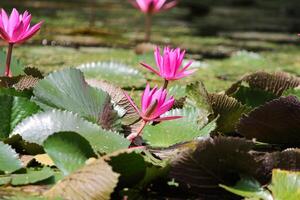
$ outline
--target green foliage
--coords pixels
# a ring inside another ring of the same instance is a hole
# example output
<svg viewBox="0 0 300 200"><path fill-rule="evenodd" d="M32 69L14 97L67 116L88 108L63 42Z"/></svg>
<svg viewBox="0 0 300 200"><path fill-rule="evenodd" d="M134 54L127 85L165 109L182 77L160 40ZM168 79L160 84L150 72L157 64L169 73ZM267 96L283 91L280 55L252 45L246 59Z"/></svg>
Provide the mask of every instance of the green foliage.
<svg viewBox="0 0 300 200"><path fill-rule="evenodd" d="M220 185L220 187L221 187L228 191L238 195L244 197L255 200L273 200L273 198L269 191L263 188L259 182L252 178L247 177L243 177L240 181L237 182L235 186L231 187L230 186Z"/></svg>
<svg viewBox="0 0 300 200"><path fill-rule="evenodd" d="M272 182L270 186L269 187L273 194L275 200L298 200L300 196L300 173L298 172L287 171L281 170L273 170L272 178Z"/></svg>
<svg viewBox="0 0 300 200"><path fill-rule="evenodd" d="M131 67L124 64L113 62L95 62L93 63L89 63L81 65L77 68L79 69L84 73L85 77L90 79L105 80L115 84L121 87L139 86L144 84L146 81L142 74L137 70Z"/></svg>
<svg viewBox="0 0 300 200"><path fill-rule="evenodd" d="M14 186L22 185L33 184L49 178L53 176L53 172L50 167L45 167L41 169L31 168L27 168L23 173L19 173L8 175L0 175L0 185L9 184L13 185Z"/></svg>
<svg viewBox="0 0 300 200"><path fill-rule="evenodd" d="M126 148L129 146L129 141L122 136L116 133L104 130L97 125L87 121L83 119L77 115L67 111L53 110L45 112L36 114L26 119L19 124L13 131L13 135L19 134L25 141L42 145L45 140L51 135L57 132L62 132L69 131L76 132L89 141L91 145L95 152L112 152L119 149Z"/></svg>
<svg viewBox="0 0 300 200"><path fill-rule="evenodd" d="M4 172L9 173L13 172L21 168L22 168L22 164L18 157L18 154L8 145L0 141L0 171Z"/></svg>
<svg viewBox="0 0 300 200"><path fill-rule="evenodd" d="M34 89L35 101L41 105L45 104L47 109L49 107L67 110L77 113L81 116L95 123L100 123L102 115L105 115L104 110L110 112L110 110L106 110L105 107L110 105L110 98L107 93L101 90L94 88L90 86L85 82L84 77L82 72L76 69L65 69L65 70L54 72L49 75L39 82Z"/></svg>
<svg viewBox="0 0 300 200"><path fill-rule="evenodd" d="M18 60L14 57L12 57L11 64L11 69L12 73L14 76L19 75L24 73L23 70L23 64ZM6 51L0 49L0 73L1 75L4 74L6 62Z"/></svg>
<svg viewBox="0 0 300 200"><path fill-rule="evenodd" d="M49 136L44 142L43 145L45 151L51 158L57 167L66 175L70 174L72 172L84 166L85 162L94 155L93 149L92 148L88 141L78 134L73 132L59 132Z"/></svg>
<svg viewBox="0 0 300 200"><path fill-rule="evenodd" d="M178 109L167 112L164 116L182 116L182 118L174 120L166 121L158 124L154 126L146 126L143 132L143 138L153 147L168 147L181 142L185 142L200 137L205 137L209 136L210 132L215 128L215 121L208 125L205 130L200 130L202 126L198 124L198 119L204 120L199 123L205 124L207 120L205 114L200 111L196 109L188 109L186 108L181 110Z"/></svg>
<svg viewBox="0 0 300 200"><path fill-rule="evenodd" d="M38 112L41 109L33 102L32 102L26 98L16 96L0 95L0 108L1 112L0 117L0 122L1 126L0 129L0 139L4 139L8 137L11 132L16 126L19 123L24 119Z"/></svg>

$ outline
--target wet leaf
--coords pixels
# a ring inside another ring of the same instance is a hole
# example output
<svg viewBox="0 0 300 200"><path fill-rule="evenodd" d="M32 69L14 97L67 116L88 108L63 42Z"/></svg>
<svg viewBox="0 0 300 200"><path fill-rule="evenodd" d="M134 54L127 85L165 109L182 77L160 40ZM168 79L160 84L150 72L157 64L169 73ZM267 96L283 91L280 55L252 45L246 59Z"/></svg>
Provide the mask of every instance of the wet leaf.
<svg viewBox="0 0 300 200"><path fill-rule="evenodd" d="M0 171L4 172L9 173L13 172L21 168L22 168L22 164L17 153L16 153L14 149L10 148L12 147L0 141Z"/></svg>
<svg viewBox="0 0 300 200"><path fill-rule="evenodd" d="M49 136L44 142L43 145L45 151L50 157L58 168L66 175L67 175L85 165L85 162L91 157L95 156L94 152L91 146L87 140L83 137L76 133L72 132L59 132Z"/></svg>
<svg viewBox="0 0 300 200"><path fill-rule="evenodd" d="M244 115L240 120L237 126L237 132L249 139L256 138L258 141L263 142L276 144L280 144L299 145L300 143L300 102L296 97L292 96L282 97L267 103L250 112L248 115Z"/></svg>
<svg viewBox="0 0 300 200"><path fill-rule="evenodd" d="M79 134L83 137L90 142L95 152L99 151L103 153L112 152L119 149L127 148L129 145L129 141L122 136L116 133L108 131L103 129L97 125L87 121L83 119L77 115L67 111L54 110L50 110L45 112L36 114L22 121L13 131L13 135L19 134L25 141L42 145L45 140L51 135L57 132L61 132L68 131L75 132Z"/></svg>

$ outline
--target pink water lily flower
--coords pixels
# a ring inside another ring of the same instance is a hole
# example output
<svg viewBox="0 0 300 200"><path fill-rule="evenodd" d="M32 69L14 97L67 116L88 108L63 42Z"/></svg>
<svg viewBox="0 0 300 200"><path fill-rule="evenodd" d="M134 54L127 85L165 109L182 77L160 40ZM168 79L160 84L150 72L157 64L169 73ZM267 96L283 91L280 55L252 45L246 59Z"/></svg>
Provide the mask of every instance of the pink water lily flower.
<svg viewBox="0 0 300 200"><path fill-rule="evenodd" d="M41 26L43 22L38 23L33 26L31 26L31 14L26 11L22 14L18 14L20 13L14 8L11 13L9 17L8 16L4 9L1 9L0 14L0 37L8 43L8 47L6 61L5 74L3 75L11 77L12 73L10 69L11 58L12 56L12 52L14 44L19 44L24 42L29 39L40 30Z"/></svg>
<svg viewBox="0 0 300 200"><path fill-rule="evenodd" d="M33 26L30 25L31 21L31 14L26 11L22 14L18 14L20 13L14 8L11 13L11 14L8 18L8 16L4 9L1 9L0 16L0 37L9 43L15 44L18 43L22 43L29 39L30 38L36 33L39 31L41 26L43 22L38 23Z"/></svg>
<svg viewBox="0 0 300 200"><path fill-rule="evenodd" d="M130 0L130 1L133 5L144 13L146 13L150 14L160 12L160 11L169 9L175 6L178 2L175 0L171 1L163 0Z"/></svg>
<svg viewBox="0 0 300 200"><path fill-rule="evenodd" d="M176 80L183 78L195 72L196 70L197 69L186 70L191 66L192 62L193 61L189 61L184 67L182 67L183 61L185 54L185 50L181 51L180 48L172 49L168 48L170 47L165 47L164 50L163 55L161 55L159 47L157 47L154 53L156 63L158 70L155 69L147 64L143 63L141 63L143 66L153 72L167 81Z"/></svg>
<svg viewBox="0 0 300 200"><path fill-rule="evenodd" d="M141 109L138 108L129 96L125 93L126 96L131 104L136 110L139 114L143 121L143 125L137 133L133 133L128 136L127 138L131 140L138 136L146 124L151 121L163 121L177 119L182 117L180 116L175 116L161 117L161 114L162 115L171 109L174 104L175 100L173 97L167 97L167 92L165 89L161 88L159 89L156 87L151 90L149 84L147 84L146 88L142 95L141 102Z"/></svg>

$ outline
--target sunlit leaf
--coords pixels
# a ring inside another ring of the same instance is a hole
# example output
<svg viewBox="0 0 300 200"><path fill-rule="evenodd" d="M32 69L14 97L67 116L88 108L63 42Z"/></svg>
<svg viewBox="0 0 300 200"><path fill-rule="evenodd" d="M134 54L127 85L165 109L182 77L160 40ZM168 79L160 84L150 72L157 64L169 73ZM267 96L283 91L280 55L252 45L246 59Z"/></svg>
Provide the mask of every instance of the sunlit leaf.
<svg viewBox="0 0 300 200"><path fill-rule="evenodd" d="M78 134L73 132L59 132L49 136L44 142L43 145L45 151L51 158L57 167L66 175L67 175L76 170L82 167L89 158L95 155L93 150L91 146L88 141Z"/></svg>
<svg viewBox="0 0 300 200"><path fill-rule="evenodd" d="M0 171L10 173L22 168L22 164L20 160L19 159L18 155L15 151L14 149L13 149L8 145L0 141Z"/></svg>
<svg viewBox="0 0 300 200"><path fill-rule="evenodd" d="M47 138L54 133L58 132L62 132L69 131L78 133L90 142L94 151L107 152L112 152L119 149L127 148L129 145L129 141L122 136L116 133L104 130L97 125L87 121L83 119L77 115L67 111L53 110L45 112L36 114L22 121L13 131L13 135L19 134L25 141L42 145Z"/></svg>
<svg viewBox="0 0 300 200"><path fill-rule="evenodd" d="M181 142L185 142L199 137L206 137L210 135L210 130L206 131L200 131L201 128L208 120L205 115L205 113L201 113L198 109L176 109L168 112L163 117L170 116L182 116L182 118L163 122L154 126L149 125L144 128L143 133L143 137L151 146L156 147L168 147ZM198 119L201 118L202 125L198 125Z"/></svg>
<svg viewBox="0 0 300 200"><path fill-rule="evenodd" d="M91 63L83 64L77 67L79 69L83 72L86 78L88 78L100 80L105 80L115 84L121 87L126 87L143 85L146 81L142 73L141 73L137 70L127 65L115 62L95 62Z"/></svg>
<svg viewBox="0 0 300 200"><path fill-rule="evenodd" d="M273 194L275 200L298 200L300 196L300 172L287 171L279 170L273 170L272 177L272 183L269 187Z"/></svg>
<svg viewBox="0 0 300 200"><path fill-rule="evenodd" d="M81 116L95 123L101 124L102 116L108 114L104 112L110 112L109 105L110 107L110 98L107 93L101 90L92 87L87 84L84 79L83 73L76 69L65 69L65 70L54 72L49 75L39 82L34 89L35 101L40 102L42 106L44 104L51 107L71 111L77 113Z"/></svg>

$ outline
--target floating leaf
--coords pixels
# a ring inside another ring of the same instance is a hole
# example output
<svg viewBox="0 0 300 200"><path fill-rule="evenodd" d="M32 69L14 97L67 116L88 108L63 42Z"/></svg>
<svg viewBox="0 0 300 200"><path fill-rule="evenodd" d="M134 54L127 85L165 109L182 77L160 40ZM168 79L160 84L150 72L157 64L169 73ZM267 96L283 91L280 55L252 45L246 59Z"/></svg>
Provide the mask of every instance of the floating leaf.
<svg viewBox="0 0 300 200"><path fill-rule="evenodd" d="M18 80L19 81L12 86L18 90L22 91L27 89L31 89L31 88L35 87L40 79L32 76L23 76Z"/></svg>
<svg viewBox="0 0 300 200"><path fill-rule="evenodd" d="M22 164L18 157L18 154L8 145L0 141L0 171L10 173L22 168Z"/></svg>
<svg viewBox="0 0 300 200"><path fill-rule="evenodd" d="M91 157L95 155L91 146L88 141L78 134L73 132L59 132L49 136L44 142L43 145L45 151L51 158L54 162L57 167L66 175L67 175L85 165L85 162Z"/></svg>
<svg viewBox="0 0 300 200"><path fill-rule="evenodd" d="M186 86L179 85L175 85L173 86L168 89L168 93L169 95L175 97L173 98L179 99L186 96Z"/></svg>
<svg viewBox="0 0 300 200"><path fill-rule="evenodd" d="M41 109L33 102L32 102L26 98L21 97L4 95L0 95L0 111L1 109L0 118L0 139L4 139L8 137L11 132L16 126L16 125L24 119L38 112Z"/></svg>
<svg viewBox="0 0 300 200"><path fill-rule="evenodd" d="M258 164L249 152L254 147L254 143L241 138L223 137L218 137L213 139L209 138L209 139L199 141L194 151L194 148L185 151L181 154L172 159L171 166L170 178L174 178L182 186L188 186L188 191L192 193L196 194L200 197L205 199L209 197L216 197L219 199L226 199L230 194L219 188L219 184L232 185L239 180L239 174L243 174L247 176L260 177L264 175L262 173L258 174L257 170Z"/></svg>
<svg viewBox="0 0 300 200"><path fill-rule="evenodd" d="M20 185L24 185L36 183L49 178L53 176L53 170L52 172L51 168L45 167L41 169L27 168L25 172L21 174L1 175L0 176L0 182L2 185L5 184L10 184L16 186Z"/></svg>
<svg viewBox="0 0 300 200"><path fill-rule="evenodd" d="M101 90L92 87L87 84L84 79L83 73L76 69L65 69L65 70L54 72L49 75L39 82L34 89L35 101L45 104L53 108L57 108L66 110L74 112L79 114L83 117L97 124L101 119L102 115L105 115L104 111L109 111L105 109L110 105L110 98L107 93Z"/></svg>
<svg viewBox="0 0 300 200"><path fill-rule="evenodd" d="M245 77L241 80L247 82L251 88L256 88L264 90L272 93L280 97L282 93L286 90L290 88L294 88L300 85L300 78L291 75L287 73L281 72L277 72L273 74L268 74L270 73L260 71L249 75Z"/></svg>
<svg viewBox="0 0 300 200"><path fill-rule="evenodd" d="M63 132L68 131L75 132L79 134L89 141L94 151L107 152L112 152L119 149L127 148L129 145L129 141L120 135L119 134L104 130L97 125L87 121L81 118L77 115L67 111L54 110L50 110L45 112L36 114L22 121L13 131L13 135L19 134L25 141L42 145L47 138L54 133L59 132Z"/></svg>
<svg viewBox="0 0 300 200"><path fill-rule="evenodd" d="M42 72L38 69L34 67L26 67L24 70L24 72L26 75L41 79L45 78L44 77Z"/></svg>
<svg viewBox="0 0 300 200"><path fill-rule="evenodd" d="M209 100L214 114L214 118L219 117L217 121L218 126L217 130L218 130L224 133L230 133L234 132L236 124L239 120L242 115L243 114L249 112L250 108L244 105L243 105L235 99L224 94L209 94Z"/></svg>
<svg viewBox="0 0 300 200"><path fill-rule="evenodd" d="M206 118L205 113L201 113L198 109L184 109L180 110L176 109L168 112L163 117L170 116L182 116L182 118L174 120L166 121L162 123L152 126L150 125L145 127L143 131L143 137L151 146L156 147L168 147L181 142L185 142L200 137L205 137L209 136L210 132L200 132L201 127L206 123L208 119ZM201 120L202 126L197 123L200 116L203 121Z"/></svg>
<svg viewBox="0 0 300 200"><path fill-rule="evenodd" d="M282 97L267 103L250 112L248 115L244 115L240 120L237 126L237 132L249 139L256 138L258 141L263 142L276 144L280 144L299 145L300 143L300 102L296 97L292 96Z"/></svg>
<svg viewBox="0 0 300 200"><path fill-rule="evenodd" d="M88 165L66 177L58 183L55 186L45 193L45 196L51 199L55 199L56 197L60 197L64 199L81 200L105 200L110 199L110 196L117 184L119 175L112 170L111 166L107 163L101 158Z"/></svg>
<svg viewBox="0 0 300 200"><path fill-rule="evenodd" d="M83 64L77 67L79 69L84 73L85 77L92 79L103 80L105 80L120 86L125 87L138 86L143 85L146 81L142 73L141 73L137 70L127 65L115 62L95 62L91 63Z"/></svg>
<svg viewBox="0 0 300 200"><path fill-rule="evenodd" d="M280 170L273 170L272 177L272 183L270 187L269 185L269 188L272 192L275 200L298 200L300 196L300 172L296 172Z"/></svg>
<svg viewBox="0 0 300 200"><path fill-rule="evenodd" d="M247 178L245 177L239 181L236 185L232 187L230 186L220 185L220 186L228 191L240 196L247 198L261 200L273 200L273 198L269 191L265 189L261 186L259 182L252 178Z"/></svg>

